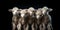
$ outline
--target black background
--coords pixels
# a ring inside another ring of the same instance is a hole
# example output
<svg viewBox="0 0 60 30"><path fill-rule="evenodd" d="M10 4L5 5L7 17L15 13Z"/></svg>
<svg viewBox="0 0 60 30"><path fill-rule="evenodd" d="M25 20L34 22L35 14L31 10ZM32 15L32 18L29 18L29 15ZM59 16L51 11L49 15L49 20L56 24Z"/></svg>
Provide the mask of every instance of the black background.
<svg viewBox="0 0 60 30"><path fill-rule="evenodd" d="M1 17L0 15L1 19L1 23L0 24L1 24L1 28L0 29L3 30L12 30L11 23L12 13L8 11L8 9L12 9L14 7L23 8L21 9L25 8L34 7L35 9L44 7L45 6L49 7L47 8L52 8L53 10L54 11L50 12L50 14L52 18L52 20L53 30L59 30L59 17L58 19L59 16L57 12L58 11L60 11L56 9L59 7L59 4L57 0L29 0L31 1L27 0L0 0L0 6L1 10L0 8L1 12L0 10L1 14L0 12ZM58 16L57 17L57 15L58 15Z"/></svg>

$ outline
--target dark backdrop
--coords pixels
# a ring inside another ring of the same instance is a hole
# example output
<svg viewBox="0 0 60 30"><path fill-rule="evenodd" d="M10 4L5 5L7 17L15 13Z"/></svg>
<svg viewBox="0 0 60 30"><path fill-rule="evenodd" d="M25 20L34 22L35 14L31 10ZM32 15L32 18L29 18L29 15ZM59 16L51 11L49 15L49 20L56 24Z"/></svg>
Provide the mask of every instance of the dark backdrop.
<svg viewBox="0 0 60 30"><path fill-rule="evenodd" d="M0 8L1 12L0 14L1 16L1 28L0 29L3 30L3 29L6 30L12 30L11 23L12 13L11 13L7 10L10 9L14 7L23 8L21 9L25 8L34 7L35 9L44 7L45 6L46 6L53 9L52 13L51 11L50 14L52 18L52 20L53 30L59 30L59 20L57 14L57 10L58 12L57 7L60 7L58 5L60 4L56 3L59 1L53 0L29 0L31 1L27 0L1 0L0 3L1 10Z"/></svg>

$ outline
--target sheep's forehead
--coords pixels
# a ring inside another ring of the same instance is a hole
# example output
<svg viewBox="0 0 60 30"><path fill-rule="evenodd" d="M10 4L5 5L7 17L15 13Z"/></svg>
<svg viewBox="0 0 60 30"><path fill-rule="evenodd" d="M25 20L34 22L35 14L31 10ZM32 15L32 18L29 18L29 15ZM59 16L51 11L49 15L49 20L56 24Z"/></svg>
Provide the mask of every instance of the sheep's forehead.
<svg viewBox="0 0 60 30"><path fill-rule="evenodd" d="M42 13L42 11L41 10L37 10L37 13Z"/></svg>
<svg viewBox="0 0 60 30"><path fill-rule="evenodd" d="M11 10L16 11L19 9L16 7L15 7Z"/></svg>
<svg viewBox="0 0 60 30"><path fill-rule="evenodd" d="M46 7L44 7L40 10L47 11L48 8Z"/></svg>
<svg viewBox="0 0 60 30"><path fill-rule="evenodd" d="M42 14L41 10L37 10L36 14L42 15L40 14Z"/></svg>
<svg viewBox="0 0 60 30"><path fill-rule="evenodd" d="M34 11L35 9L32 7L31 7L27 10L30 12Z"/></svg>
<svg viewBox="0 0 60 30"><path fill-rule="evenodd" d="M34 8L32 7L28 8L31 10L34 10Z"/></svg>
<svg viewBox="0 0 60 30"><path fill-rule="evenodd" d="M43 7L44 9L48 9L48 7Z"/></svg>
<svg viewBox="0 0 60 30"><path fill-rule="evenodd" d="M18 8L13 8L13 10L18 10Z"/></svg>
<svg viewBox="0 0 60 30"><path fill-rule="evenodd" d="M28 12L25 10L21 10L21 14L22 13L24 14Z"/></svg>
<svg viewBox="0 0 60 30"><path fill-rule="evenodd" d="M28 9L29 12L35 11L33 10Z"/></svg>

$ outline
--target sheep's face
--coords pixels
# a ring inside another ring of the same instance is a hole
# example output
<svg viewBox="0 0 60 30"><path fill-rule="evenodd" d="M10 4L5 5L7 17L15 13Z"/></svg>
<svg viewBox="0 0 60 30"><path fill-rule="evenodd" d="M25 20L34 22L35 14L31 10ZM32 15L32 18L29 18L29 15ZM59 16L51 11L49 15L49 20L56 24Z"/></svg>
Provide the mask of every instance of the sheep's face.
<svg viewBox="0 0 60 30"><path fill-rule="evenodd" d="M41 10L37 10L36 13L36 18L40 18L38 17L42 16L42 11Z"/></svg>
<svg viewBox="0 0 60 30"><path fill-rule="evenodd" d="M25 16L27 12L26 9L25 9L21 10L20 14L21 12L21 17L24 17Z"/></svg>
<svg viewBox="0 0 60 30"><path fill-rule="evenodd" d="M44 7L41 9L43 14L45 14L47 12L48 8L46 7Z"/></svg>
<svg viewBox="0 0 60 30"><path fill-rule="evenodd" d="M16 15L16 13L18 9L17 7L12 8L14 9L10 9L8 10L14 14L12 15Z"/></svg>
<svg viewBox="0 0 60 30"><path fill-rule="evenodd" d="M17 7L14 7L12 10L13 15L15 15L18 9Z"/></svg>
<svg viewBox="0 0 60 30"><path fill-rule="evenodd" d="M33 8L29 8L28 11L28 12L31 16L33 14L35 10Z"/></svg>
<svg viewBox="0 0 60 30"><path fill-rule="evenodd" d="M33 15L34 11L33 13L34 10L30 10L29 8L28 13L31 15Z"/></svg>
<svg viewBox="0 0 60 30"><path fill-rule="evenodd" d="M16 15L19 16L21 15L20 10L21 12L20 8L18 11L17 9Z"/></svg>

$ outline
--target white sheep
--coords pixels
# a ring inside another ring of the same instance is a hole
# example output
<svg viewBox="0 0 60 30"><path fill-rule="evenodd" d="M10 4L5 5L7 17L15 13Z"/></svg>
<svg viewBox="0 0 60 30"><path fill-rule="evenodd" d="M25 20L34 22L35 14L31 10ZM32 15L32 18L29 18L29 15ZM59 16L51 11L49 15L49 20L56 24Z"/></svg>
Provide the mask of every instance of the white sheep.
<svg viewBox="0 0 60 30"><path fill-rule="evenodd" d="M17 23L18 19L17 21L17 15L16 17L17 13L16 15L18 8L16 7L12 8L14 9L9 9L8 11L13 13L12 22L13 29L11 30L15 30L16 28Z"/></svg>

